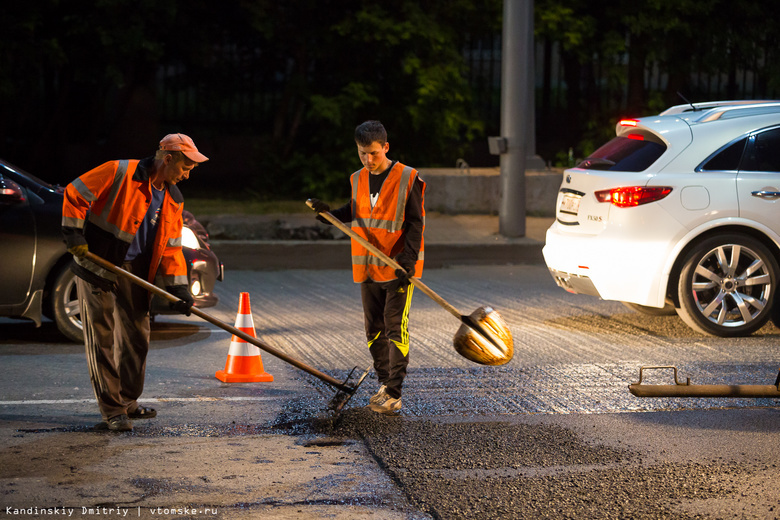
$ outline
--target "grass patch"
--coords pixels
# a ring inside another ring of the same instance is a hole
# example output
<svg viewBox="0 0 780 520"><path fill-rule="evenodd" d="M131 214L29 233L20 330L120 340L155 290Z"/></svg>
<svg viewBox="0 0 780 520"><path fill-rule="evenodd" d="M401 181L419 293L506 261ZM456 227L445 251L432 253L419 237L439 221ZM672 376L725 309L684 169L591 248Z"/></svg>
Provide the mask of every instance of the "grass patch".
<svg viewBox="0 0 780 520"><path fill-rule="evenodd" d="M313 214L312 210L307 207L304 200L283 200L275 201L241 200L221 198L208 198L186 197L185 202L185 208L197 216L228 214L258 215L267 214ZM344 204L346 200L329 202L333 208L339 207Z"/></svg>

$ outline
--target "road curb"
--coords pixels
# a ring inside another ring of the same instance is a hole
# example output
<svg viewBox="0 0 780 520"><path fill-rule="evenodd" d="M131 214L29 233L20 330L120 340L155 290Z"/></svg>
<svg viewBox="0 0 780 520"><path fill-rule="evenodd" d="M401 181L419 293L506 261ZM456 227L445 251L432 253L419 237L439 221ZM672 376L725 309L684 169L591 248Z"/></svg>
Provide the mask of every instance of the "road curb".
<svg viewBox="0 0 780 520"><path fill-rule="evenodd" d="M225 240L211 242L211 247L227 270L272 270L295 269L350 269L350 244L348 240L298 241L294 240L272 241L245 241ZM516 241L488 244L426 244L425 257L425 268L442 268L454 265L495 265L518 264L543 264L542 249L543 243L530 239L517 239Z"/></svg>

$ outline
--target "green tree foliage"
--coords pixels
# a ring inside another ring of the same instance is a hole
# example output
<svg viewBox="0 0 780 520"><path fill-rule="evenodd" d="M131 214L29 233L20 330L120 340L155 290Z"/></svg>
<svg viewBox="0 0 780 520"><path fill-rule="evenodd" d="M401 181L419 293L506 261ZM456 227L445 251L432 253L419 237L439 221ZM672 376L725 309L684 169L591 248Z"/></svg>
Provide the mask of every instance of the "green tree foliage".
<svg viewBox="0 0 780 520"><path fill-rule="evenodd" d="M43 141L50 146L71 143L93 146L106 140L129 101L130 87L147 81L155 72L165 51L165 42L158 37L176 13L171 4L144 0L99 0L95 2L69 2L53 0L42 0L37 2L13 2L3 7L4 29L0 37L0 103L7 123L2 130L3 141L29 140L33 146L40 147Z"/></svg>
<svg viewBox="0 0 780 520"><path fill-rule="evenodd" d="M612 134L611 122L620 117L646 115L683 102L678 92L693 102L724 98L732 99L761 97L778 90L777 40L775 27L780 14L779 1L745 0L741 2L684 0L649 0L639 4L629 0L603 0L597 3L587 0L535 0L535 27L537 40L548 47L559 46L565 80L566 110L557 113L566 120L543 116L556 113L544 102L554 97L555 92L546 92L554 85L545 81L540 98L541 121L536 141L548 144L556 140L559 149L577 144L577 154L584 155ZM753 89L746 91L737 90L737 75L750 71ZM663 75L663 84L654 85L651 79Z"/></svg>
<svg viewBox="0 0 780 520"><path fill-rule="evenodd" d="M146 153L163 132L183 130L177 123L187 121L186 131L199 136L198 142L214 142L216 151L236 152L218 143L241 142L240 157L221 157L223 165L231 164L229 172L219 176L219 188L234 189L233 182L268 197L340 194L347 188L347 174L359 167L352 136L355 126L366 119L381 119L390 132L391 156L418 166L454 165L476 139L484 139L484 122L474 110L461 51L466 34L494 32L500 21L501 0L489 0L478 7L467 1L357 0L229 0L221 3L204 0L174 0L162 3L145 0L102 0L91 2L40 1L15 4L3 14L12 33L0 36L0 87L4 112L24 121L19 127L2 129L2 142L18 144L13 150L26 163L41 136L65 159L62 183L94 165L94 153L79 155L76 151L102 151L101 160Z"/></svg>
<svg viewBox="0 0 780 520"><path fill-rule="evenodd" d="M270 48L272 56L278 56L278 73L287 76L284 95L277 108L271 137L260 146L259 155L273 160L281 179L265 178L254 183L262 191L279 185L282 178L290 185L283 189L290 192L301 186L313 193L344 193L348 188L345 174L359 168L353 138L354 126L367 119L380 119L388 129L392 157L416 165L453 166L457 158L466 154L474 140L484 137L484 123L473 109L462 52L465 34L474 26L485 32L494 30L500 9L500 1L487 2L480 9L466 1L363 1L312 0L308 2L246 2L253 28Z"/></svg>
<svg viewBox="0 0 780 520"><path fill-rule="evenodd" d="M266 198L346 195L348 174L360 167L351 133L365 119L380 119L389 130L390 156L418 167L453 166L459 157L472 162L488 133L498 130L498 117L486 107L496 106L500 85L490 73L476 77L463 52L475 41L495 42L501 31L502 0L287 0L171 0L162 3L149 0L40 0L5 4L0 42L0 111L6 124L0 126L0 156L56 181L64 183L103 160L149 155L151 143L172 130L190 133L214 159L187 187L251 194ZM580 157L612 134L610 122L621 116L647 114L682 101L677 91L692 101L739 97L767 97L780 89L777 26L780 0L706 1L534 0L536 41L542 52L537 81L537 151L546 159L573 146Z"/></svg>

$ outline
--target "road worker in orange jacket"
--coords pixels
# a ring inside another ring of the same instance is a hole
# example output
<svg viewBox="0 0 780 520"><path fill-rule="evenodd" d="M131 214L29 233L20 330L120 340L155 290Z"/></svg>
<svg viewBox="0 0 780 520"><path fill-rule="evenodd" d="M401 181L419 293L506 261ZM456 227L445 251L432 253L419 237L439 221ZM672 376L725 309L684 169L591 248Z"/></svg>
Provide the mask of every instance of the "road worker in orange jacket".
<svg viewBox="0 0 780 520"><path fill-rule="evenodd" d="M355 138L359 156L364 167L351 175L352 194L349 203L333 211L332 215L342 222L349 222L352 229L402 266L404 270L394 271L356 241L351 241L353 280L360 284L368 346L374 362L374 368L380 384L379 391L369 399L369 409L382 414L395 414L401 407L402 384L406 376L409 359L409 314L414 286L409 283L409 277L422 275L424 259L424 197L425 185L415 169L388 158L389 145L385 128L379 121L367 121L356 127ZM316 212L330 211L329 205L317 199L312 199L312 207Z"/></svg>
<svg viewBox="0 0 780 520"><path fill-rule="evenodd" d="M180 299L171 307L189 316L193 300L188 286L187 269L182 250L182 223L183 197L176 183L188 178L193 168L209 159L199 152L191 138L183 134L169 134L163 138L154 156L141 160L121 160L107 162L83 174L66 187L63 206L62 229L67 247L76 260L72 268L77 276L77 286L90 378L104 422L97 426L117 431L132 430L132 420L155 417L157 410L139 405L137 401L143 390L146 361L150 338L150 311L151 295L144 289L99 267L84 257L89 251L152 283L159 281L171 293Z"/></svg>

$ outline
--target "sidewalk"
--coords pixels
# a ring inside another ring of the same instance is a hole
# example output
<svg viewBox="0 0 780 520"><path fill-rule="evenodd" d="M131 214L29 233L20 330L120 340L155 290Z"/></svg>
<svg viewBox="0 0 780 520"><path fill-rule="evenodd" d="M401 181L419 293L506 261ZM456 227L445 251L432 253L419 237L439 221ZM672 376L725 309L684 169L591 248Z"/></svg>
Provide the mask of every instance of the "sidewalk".
<svg viewBox="0 0 780 520"><path fill-rule="evenodd" d="M317 222L311 214L279 214L275 215L205 217L200 219L211 235L211 247L228 270L329 269L349 269L349 239L336 228ZM542 251L546 231L555 218L531 217L526 218L526 236L519 238L508 238L499 234L499 217L494 215L451 215L430 212L426 217L425 243L426 268L438 268L454 265L543 264Z"/></svg>

